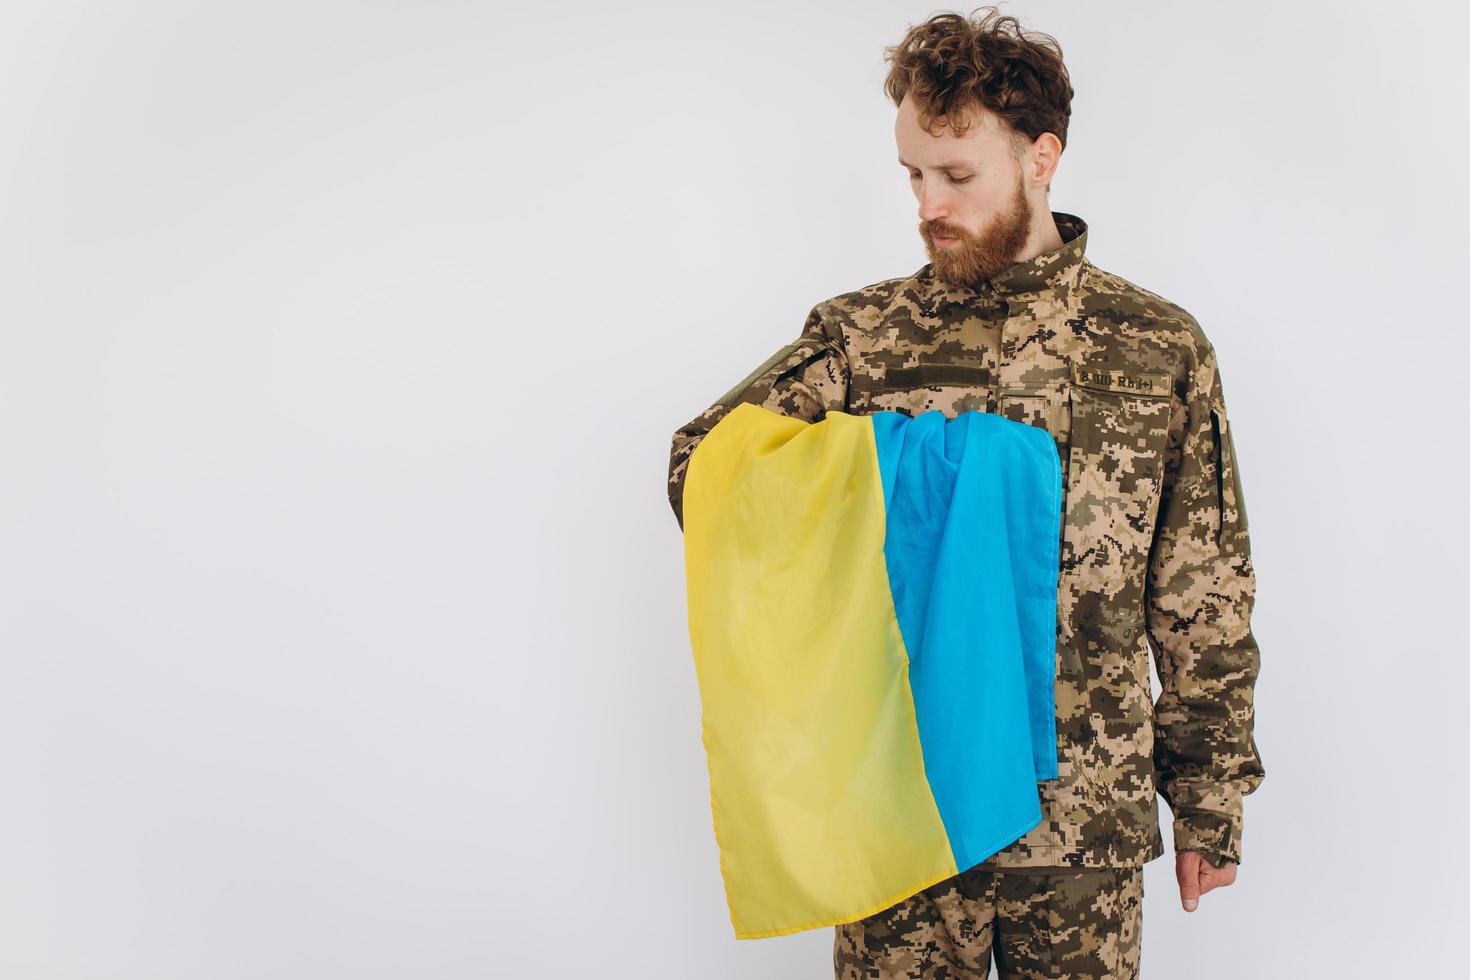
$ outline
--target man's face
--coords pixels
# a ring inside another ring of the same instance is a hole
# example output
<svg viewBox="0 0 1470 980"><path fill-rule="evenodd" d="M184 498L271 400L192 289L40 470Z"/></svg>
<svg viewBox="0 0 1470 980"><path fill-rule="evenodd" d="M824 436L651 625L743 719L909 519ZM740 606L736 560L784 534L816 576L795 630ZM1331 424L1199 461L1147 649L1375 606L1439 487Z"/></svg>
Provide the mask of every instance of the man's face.
<svg viewBox="0 0 1470 980"><path fill-rule="evenodd" d="M900 162L908 170L911 187L919 203L920 233L937 278L960 285L973 285L1018 262L1029 239L1034 211L1008 132L994 114L981 110L963 137L956 137L946 125L933 136L920 127L915 106L907 96L900 103L895 130Z"/></svg>

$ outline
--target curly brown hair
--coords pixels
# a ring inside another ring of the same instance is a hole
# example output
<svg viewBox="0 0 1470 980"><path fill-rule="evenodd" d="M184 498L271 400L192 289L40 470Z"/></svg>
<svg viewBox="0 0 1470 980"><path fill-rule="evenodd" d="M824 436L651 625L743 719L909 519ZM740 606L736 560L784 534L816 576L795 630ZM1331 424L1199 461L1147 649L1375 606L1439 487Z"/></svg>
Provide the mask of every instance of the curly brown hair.
<svg viewBox="0 0 1470 980"><path fill-rule="evenodd" d="M1023 31L1017 18L1002 14L994 6L977 8L984 16L943 13L910 28L901 43L884 49L884 60L892 63L883 89L897 107L908 94L917 106L921 126L934 135L936 121L943 117L958 138L968 129L965 110L980 106L996 114L1010 129L1017 150L1044 132L1053 132L1065 149L1073 90L1059 44L1051 35Z"/></svg>

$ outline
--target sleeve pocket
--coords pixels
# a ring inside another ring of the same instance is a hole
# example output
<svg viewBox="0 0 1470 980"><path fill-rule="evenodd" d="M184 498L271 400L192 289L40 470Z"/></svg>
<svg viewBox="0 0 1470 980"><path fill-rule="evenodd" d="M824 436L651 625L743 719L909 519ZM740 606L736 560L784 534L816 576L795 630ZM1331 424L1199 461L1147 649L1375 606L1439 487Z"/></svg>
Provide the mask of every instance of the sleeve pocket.
<svg viewBox="0 0 1470 980"><path fill-rule="evenodd" d="M811 357L815 354L810 343L804 339L799 339L784 345L716 400L716 404L730 407L763 378L769 375L774 380Z"/></svg>
<svg viewBox="0 0 1470 980"><path fill-rule="evenodd" d="M1232 431L1225 412L1218 406L1211 406L1211 425L1214 445L1217 499L1219 503L1215 532L1217 544L1225 551L1233 553L1246 550L1247 521Z"/></svg>

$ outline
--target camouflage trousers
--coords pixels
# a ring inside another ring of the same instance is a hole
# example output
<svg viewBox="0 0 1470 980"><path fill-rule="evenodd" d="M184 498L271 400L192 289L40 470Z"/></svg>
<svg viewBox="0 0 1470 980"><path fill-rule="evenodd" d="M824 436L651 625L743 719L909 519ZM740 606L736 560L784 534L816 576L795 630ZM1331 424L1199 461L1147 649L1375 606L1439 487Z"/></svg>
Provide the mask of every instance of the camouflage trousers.
<svg viewBox="0 0 1470 980"><path fill-rule="evenodd" d="M1132 980L1139 975L1143 878L1142 867L1063 870L997 869L977 866L939 883L867 918L835 926L834 963L836 980L886 980L890 978L988 978L993 956L1001 980L1044 978L1098 978Z"/></svg>

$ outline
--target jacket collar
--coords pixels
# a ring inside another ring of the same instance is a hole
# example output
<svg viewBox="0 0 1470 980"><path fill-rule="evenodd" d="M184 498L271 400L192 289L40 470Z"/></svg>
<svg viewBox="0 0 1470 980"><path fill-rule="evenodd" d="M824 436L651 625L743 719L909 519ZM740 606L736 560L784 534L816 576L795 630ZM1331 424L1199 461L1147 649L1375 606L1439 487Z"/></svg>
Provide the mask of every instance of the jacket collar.
<svg viewBox="0 0 1470 980"><path fill-rule="evenodd" d="M1063 243L1052 250L1015 264L974 286L953 284L934 278L932 263L926 263L916 275L924 282L928 305L966 301L978 298L995 298L1024 303L1047 291L1065 292L1077 282L1085 262L1088 227L1083 218L1064 212L1051 211L1052 216Z"/></svg>

